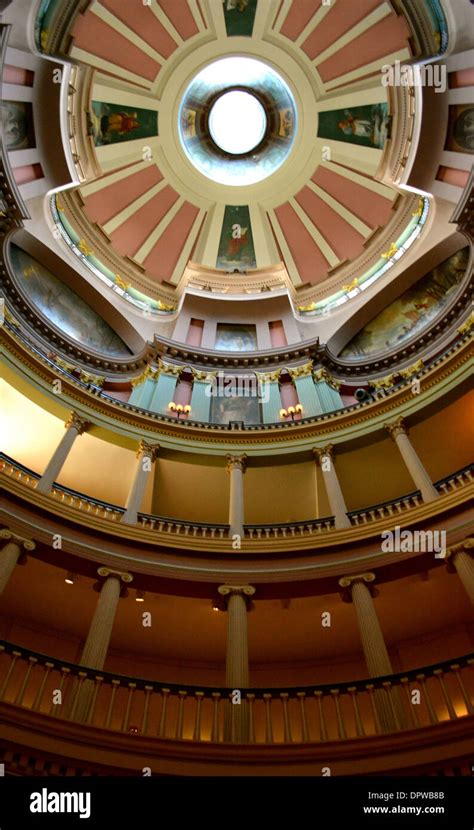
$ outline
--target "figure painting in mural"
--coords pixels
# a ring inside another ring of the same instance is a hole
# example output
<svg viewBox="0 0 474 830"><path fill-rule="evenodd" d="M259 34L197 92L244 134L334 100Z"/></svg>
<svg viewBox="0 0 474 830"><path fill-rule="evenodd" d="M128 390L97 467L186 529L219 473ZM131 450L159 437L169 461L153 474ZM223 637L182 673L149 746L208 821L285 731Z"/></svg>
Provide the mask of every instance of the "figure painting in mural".
<svg viewBox="0 0 474 830"><path fill-rule="evenodd" d="M382 149L389 134L390 120L387 103L360 106L348 109L319 112L318 137L337 140Z"/></svg>
<svg viewBox="0 0 474 830"><path fill-rule="evenodd" d="M158 135L158 115L156 111L137 108L129 108L119 105L108 103L93 101L90 116L90 121L95 145L98 146L154 136Z"/></svg>
<svg viewBox="0 0 474 830"><path fill-rule="evenodd" d="M252 36L257 4L257 0L223 0L223 4L226 29L227 36Z"/></svg>
<svg viewBox="0 0 474 830"><path fill-rule="evenodd" d="M287 138L291 136L293 132L294 119L293 118L293 113L291 109L285 109L279 111L280 122L279 131L279 136L282 137Z"/></svg>
<svg viewBox="0 0 474 830"><path fill-rule="evenodd" d="M474 107L471 103L467 105L455 105L449 107L449 122L446 149L459 152L474 154Z"/></svg>
<svg viewBox="0 0 474 830"><path fill-rule="evenodd" d="M256 267L256 262L249 210L247 206L226 206L222 227L216 267L228 270L245 270Z"/></svg>
<svg viewBox="0 0 474 830"><path fill-rule="evenodd" d="M88 304L66 285L26 252L12 243L10 250L10 255L14 269L23 292L32 304L46 317L49 322L74 340L102 354L119 357L126 357L131 353L122 340L105 321Z"/></svg>
<svg viewBox="0 0 474 830"><path fill-rule="evenodd" d="M1 101L1 113L2 133L3 139L8 150L18 150L31 148L35 146L35 141L33 125L33 117L32 104L28 102L5 101Z"/></svg>
<svg viewBox="0 0 474 830"><path fill-rule="evenodd" d="M216 339L214 347L216 350L231 351L253 351L257 349L256 327L252 324L238 324L225 323L217 325Z"/></svg>
<svg viewBox="0 0 474 830"><path fill-rule="evenodd" d="M341 357L355 359L362 356L372 355L392 349L419 332L435 319L456 292L466 272L469 259L469 248L466 247L453 255L432 270L379 314L357 334L341 352Z"/></svg>
<svg viewBox="0 0 474 830"><path fill-rule="evenodd" d="M211 423L227 424L231 421L240 421L246 424L257 424L261 422L260 413L260 405L258 397L254 396L235 395L233 396L216 396L211 400L210 419Z"/></svg>

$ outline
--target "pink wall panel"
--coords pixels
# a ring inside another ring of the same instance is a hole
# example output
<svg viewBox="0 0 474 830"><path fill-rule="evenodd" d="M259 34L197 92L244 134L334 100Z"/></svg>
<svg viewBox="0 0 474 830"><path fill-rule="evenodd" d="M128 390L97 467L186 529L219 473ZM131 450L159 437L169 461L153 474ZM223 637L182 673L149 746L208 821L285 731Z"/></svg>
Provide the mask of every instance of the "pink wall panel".
<svg viewBox="0 0 474 830"><path fill-rule="evenodd" d="M187 0L182 0L178 3L174 0L158 0L158 4L163 10L170 20L175 28L184 40L188 39L198 32L197 26L188 5Z"/></svg>
<svg viewBox="0 0 474 830"><path fill-rule="evenodd" d="M92 221L103 224L116 215L146 192L155 186L164 177L155 165L151 166L136 172L117 182L112 184L85 198L85 212Z"/></svg>
<svg viewBox="0 0 474 830"><path fill-rule="evenodd" d="M450 88L458 88L470 86L474 86L474 67L456 71L449 73L448 78L448 83Z"/></svg>
<svg viewBox="0 0 474 830"><path fill-rule="evenodd" d="M304 187L296 196L296 200L329 244L340 260L351 259L361 254L364 238L357 231L308 187Z"/></svg>
<svg viewBox="0 0 474 830"><path fill-rule="evenodd" d="M34 82L34 72L28 69L11 65L5 64L3 68L3 74L2 79L3 83L32 87Z"/></svg>
<svg viewBox="0 0 474 830"><path fill-rule="evenodd" d="M162 66L96 15L88 11L83 15L79 15L72 32L75 46L97 56L150 81L154 80Z"/></svg>
<svg viewBox="0 0 474 830"><path fill-rule="evenodd" d="M467 171L457 169L448 167L440 166L438 170L436 179L458 187L464 188L469 178L469 172Z"/></svg>
<svg viewBox="0 0 474 830"><path fill-rule="evenodd" d="M271 344L272 348L283 347L287 345L287 340L282 320L275 321L269 322L269 327Z"/></svg>
<svg viewBox="0 0 474 830"><path fill-rule="evenodd" d="M20 166L13 168L13 175L15 180L18 185L26 184L37 179L43 178L44 175L40 164L38 163Z"/></svg>
<svg viewBox="0 0 474 830"><path fill-rule="evenodd" d="M113 245L120 254L133 256L170 209L178 198L178 194L169 186L167 186L139 209L111 234Z"/></svg>
<svg viewBox="0 0 474 830"><path fill-rule="evenodd" d="M297 2L293 2L283 24L280 29L281 33L290 39L295 40L311 19L321 5L322 0L305 0L302 2L297 0Z"/></svg>
<svg viewBox="0 0 474 830"><path fill-rule="evenodd" d="M340 175L333 171L319 166L312 177L312 181L369 226L373 228L385 225L391 216L392 206L392 201Z"/></svg>
<svg viewBox="0 0 474 830"><path fill-rule="evenodd" d="M181 253L182 248L186 241L198 213L198 208L186 202L181 207L143 263L146 269L152 274L163 280L170 279Z"/></svg>
<svg viewBox="0 0 474 830"><path fill-rule="evenodd" d="M101 0L101 5L105 7L117 17L121 21L164 57L168 58L173 52L177 48L177 44L167 31L163 25L153 13L150 8L143 6L138 15L135 4L121 0Z"/></svg>
<svg viewBox="0 0 474 830"><path fill-rule="evenodd" d="M299 273L303 282L316 283L326 279L329 265L323 254L303 224L290 204L287 203L276 209L275 213L292 255Z"/></svg>
<svg viewBox="0 0 474 830"><path fill-rule="evenodd" d="M381 4L381 0L353 0L348 3L337 3L332 6L324 18L303 43L302 47L306 54L312 59L320 54L350 29L362 20Z"/></svg>
<svg viewBox="0 0 474 830"><path fill-rule="evenodd" d="M405 19L391 14L377 23L360 36L352 40L348 44L318 66L318 70L323 81L327 82L359 68L374 61L381 60L388 55L401 49L408 45L408 39L410 31Z"/></svg>
<svg viewBox="0 0 474 830"><path fill-rule="evenodd" d="M190 322L188 331L186 339L186 344L198 347L200 347L202 340L204 324L204 320L192 318Z"/></svg>

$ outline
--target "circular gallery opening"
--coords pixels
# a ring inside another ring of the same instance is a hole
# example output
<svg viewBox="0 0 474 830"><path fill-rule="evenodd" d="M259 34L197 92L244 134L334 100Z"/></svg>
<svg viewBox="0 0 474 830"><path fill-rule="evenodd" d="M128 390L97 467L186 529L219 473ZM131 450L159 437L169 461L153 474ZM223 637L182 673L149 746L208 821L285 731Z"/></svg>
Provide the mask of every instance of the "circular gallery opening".
<svg viewBox="0 0 474 830"><path fill-rule="evenodd" d="M233 155L248 153L260 144L264 136L267 126L267 118L264 107L256 97L248 92L240 90L232 90L220 96L212 106L209 116L209 132L216 145L223 151Z"/></svg>

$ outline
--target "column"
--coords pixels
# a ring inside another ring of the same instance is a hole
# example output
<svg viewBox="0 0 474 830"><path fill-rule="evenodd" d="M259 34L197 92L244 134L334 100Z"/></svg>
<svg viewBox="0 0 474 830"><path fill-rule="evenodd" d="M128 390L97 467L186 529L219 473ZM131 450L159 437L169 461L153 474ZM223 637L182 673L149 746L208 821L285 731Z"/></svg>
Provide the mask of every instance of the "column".
<svg viewBox="0 0 474 830"><path fill-rule="evenodd" d="M398 448L416 487L421 493L424 502L429 502L439 497L439 494L433 485L427 472L411 443L408 436L406 426L403 418L399 417L393 422L385 424L385 426Z"/></svg>
<svg viewBox="0 0 474 830"><path fill-rule="evenodd" d="M139 377L132 379L132 390L128 403L144 409L148 409L154 394L156 387L156 383L159 376L159 369L151 366L147 366L144 372Z"/></svg>
<svg viewBox="0 0 474 830"><path fill-rule="evenodd" d="M340 529L351 527L351 522L347 515L347 509L335 468L333 445L330 445L325 448L313 448L313 453L322 471L331 511L335 518L335 528Z"/></svg>
<svg viewBox="0 0 474 830"><path fill-rule="evenodd" d="M0 530L0 539L7 540L0 552L0 594L4 591L19 559L23 555L22 548L27 551L33 551L36 546L35 542L16 535L7 528Z"/></svg>
<svg viewBox="0 0 474 830"><path fill-rule="evenodd" d="M295 382L299 400L303 407L303 418L316 416L322 414L324 410L321 406L313 379L311 373L295 376Z"/></svg>
<svg viewBox="0 0 474 830"><path fill-rule="evenodd" d="M252 607L251 599L255 592L255 588L250 585L221 585L218 589L219 594L224 597L228 616L226 654L226 686L230 689L239 691L249 687L248 627L247 622L247 613ZM229 703L225 710L224 740L239 743L248 742L248 705L245 700L239 704Z"/></svg>
<svg viewBox="0 0 474 830"><path fill-rule="evenodd" d="M55 481L56 481L77 436L82 434L89 426L88 422L82 419L73 411L65 424L66 431L48 464L43 474L37 483L36 490L45 493L49 493Z"/></svg>
<svg viewBox="0 0 474 830"><path fill-rule="evenodd" d="M212 394L214 390L216 373L201 372L193 369L193 386L191 400L191 416L194 421L210 422L210 410Z"/></svg>
<svg viewBox="0 0 474 830"><path fill-rule="evenodd" d="M160 361L160 370L159 375L152 399L149 405L150 410L156 412L164 414L169 414L168 405L174 398L175 391L179 376L181 374L183 367L177 365L167 364Z"/></svg>
<svg viewBox="0 0 474 830"><path fill-rule="evenodd" d="M342 408L344 405L341 397L339 393L340 383L333 378L324 367L313 373L313 378L317 395L323 412L330 412Z"/></svg>
<svg viewBox="0 0 474 830"><path fill-rule="evenodd" d="M282 406L279 385L279 370L271 373L256 373L257 379L259 383L262 412L262 419L264 423L278 423L280 420L280 410Z"/></svg>
<svg viewBox="0 0 474 830"><path fill-rule="evenodd" d="M227 470L230 476L229 515L229 536L239 535L243 540L244 534L244 500L243 475L246 469L246 454L239 456L227 455Z"/></svg>
<svg viewBox="0 0 474 830"><path fill-rule="evenodd" d="M469 552L470 549L474 548L474 537L470 537L464 541L453 546L447 550L446 557L448 560L448 569L452 571L456 571L472 603L474 604L474 560Z"/></svg>
<svg viewBox="0 0 474 830"><path fill-rule="evenodd" d="M125 512L122 517L122 522L132 524L137 522L137 515L142 503L147 483L148 476L151 471L159 449L159 444L153 445L141 440L137 454L138 461L134 478L127 499Z"/></svg>
<svg viewBox="0 0 474 830"><path fill-rule="evenodd" d="M369 572L345 577L339 579L339 585L344 589L343 600L353 603L355 609L362 647L370 678L393 674L393 670L372 598L376 595L371 584L375 579L375 574ZM375 693L375 702L382 731L387 732L396 730L397 726L387 693L382 689L377 689ZM397 713L399 721L401 718L401 708L397 689L392 689L390 693L392 697L392 703Z"/></svg>
<svg viewBox="0 0 474 830"><path fill-rule="evenodd" d="M121 583L131 583L133 578L130 574L110 569L106 567L100 567L96 573L105 580L102 584L98 601L79 663L83 666L99 670L103 669L111 637L118 604L122 588Z"/></svg>
<svg viewBox="0 0 474 830"><path fill-rule="evenodd" d="M133 578L130 574L110 569L106 567L100 567L97 572L103 580L97 605L89 629L88 635L80 658L79 665L99 671L103 669L107 655L120 596L122 591L122 583L131 583ZM71 706L77 694L79 694L74 706L73 719L82 722L87 721L94 692L94 680L85 680L78 692L78 682L77 678L72 689L69 701Z"/></svg>

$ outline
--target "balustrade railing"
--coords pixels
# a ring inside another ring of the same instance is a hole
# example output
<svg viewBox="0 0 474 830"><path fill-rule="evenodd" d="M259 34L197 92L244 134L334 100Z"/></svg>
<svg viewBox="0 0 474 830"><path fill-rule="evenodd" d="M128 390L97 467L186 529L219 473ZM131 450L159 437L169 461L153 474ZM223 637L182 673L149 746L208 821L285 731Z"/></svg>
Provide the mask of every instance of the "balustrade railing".
<svg viewBox="0 0 474 830"><path fill-rule="evenodd" d="M474 713L473 701L474 681L473 677L474 653L433 665L384 677L318 686L241 689L241 704L229 702L235 695L232 689L166 683L93 670L40 654L0 640L0 702L11 704L45 715L133 735L199 742L232 742L232 731L224 733L224 718L226 707L233 713L242 704L248 706L248 744L284 744L333 741L374 736L383 732L409 730L461 719ZM394 728L388 730L380 725L380 696L389 702L394 716ZM78 704L87 688L88 706L86 710Z"/></svg>
<svg viewBox="0 0 474 830"><path fill-rule="evenodd" d="M229 525L225 524L191 522L174 518L139 512L137 526L149 531L195 538L218 539L228 538ZM266 524L248 524L244 526L245 538L251 541L300 538L334 531L334 516L293 522ZM98 517L107 521L119 523L126 508L84 495L55 482L50 494L51 498L85 514ZM399 498L347 513L353 526L361 526L375 521L392 519L422 504L420 491L415 491ZM0 473L19 481L33 490L41 476L3 453L0 453ZM467 485L472 482L474 465L469 465L433 484L441 495L446 495Z"/></svg>

